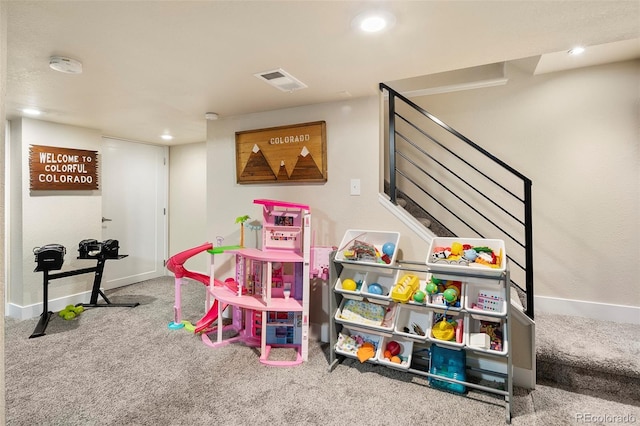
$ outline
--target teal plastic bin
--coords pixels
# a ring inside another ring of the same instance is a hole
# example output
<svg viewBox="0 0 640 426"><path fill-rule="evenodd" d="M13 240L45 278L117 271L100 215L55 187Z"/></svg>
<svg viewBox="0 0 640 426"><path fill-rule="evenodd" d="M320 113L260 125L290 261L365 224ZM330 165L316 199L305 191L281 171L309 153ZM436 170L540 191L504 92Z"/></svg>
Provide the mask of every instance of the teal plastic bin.
<svg viewBox="0 0 640 426"><path fill-rule="evenodd" d="M466 354L464 350L459 350L446 348L433 344L431 347L431 362L430 373L436 375L461 381L466 381ZM466 392L466 386L460 384L436 379L430 376L429 382L432 387L461 394Z"/></svg>

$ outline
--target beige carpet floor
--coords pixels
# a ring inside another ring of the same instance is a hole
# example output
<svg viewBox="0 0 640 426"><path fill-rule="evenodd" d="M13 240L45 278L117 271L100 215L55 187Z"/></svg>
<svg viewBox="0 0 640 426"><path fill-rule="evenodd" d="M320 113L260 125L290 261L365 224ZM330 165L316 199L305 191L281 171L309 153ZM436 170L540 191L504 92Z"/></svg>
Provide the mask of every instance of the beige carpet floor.
<svg viewBox="0 0 640 426"><path fill-rule="evenodd" d="M173 317L173 277L163 277L107 292L112 302L141 302L137 308L91 308L72 321L65 321L56 315L52 319L44 336L29 340L38 318L20 321L7 318L5 328L6 390L6 417L8 425L378 425L505 425L505 403L497 396L474 391L464 395L450 394L430 387L424 379L399 371L350 359L329 371L329 346L315 341L311 343L309 361L297 367L287 368L268 367L259 363L257 350L240 343L213 349L203 344L200 337L183 330L175 331L167 328ZM515 389L512 412L514 425L566 425L590 423L640 422L640 402L619 402L605 395L593 396L539 383L534 391ZM196 322L204 313L204 286L190 280L183 288L183 318Z"/></svg>

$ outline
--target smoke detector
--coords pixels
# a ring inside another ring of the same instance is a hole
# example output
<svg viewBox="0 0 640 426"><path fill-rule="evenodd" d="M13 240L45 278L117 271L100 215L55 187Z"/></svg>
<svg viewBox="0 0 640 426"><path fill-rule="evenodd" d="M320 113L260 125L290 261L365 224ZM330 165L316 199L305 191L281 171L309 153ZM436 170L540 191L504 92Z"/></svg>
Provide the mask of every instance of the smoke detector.
<svg viewBox="0 0 640 426"><path fill-rule="evenodd" d="M49 65L51 69L64 73L73 74L78 74L82 73L82 63L74 59L69 58L60 56L52 56L49 61Z"/></svg>
<svg viewBox="0 0 640 426"><path fill-rule="evenodd" d="M254 74L257 78L278 89L285 92L290 92L309 87L282 69L277 69L275 70L267 71Z"/></svg>
<svg viewBox="0 0 640 426"><path fill-rule="evenodd" d="M213 112L208 112L204 114L206 115L205 116L206 120L213 121L211 120L216 120L220 117L219 116L217 113Z"/></svg>

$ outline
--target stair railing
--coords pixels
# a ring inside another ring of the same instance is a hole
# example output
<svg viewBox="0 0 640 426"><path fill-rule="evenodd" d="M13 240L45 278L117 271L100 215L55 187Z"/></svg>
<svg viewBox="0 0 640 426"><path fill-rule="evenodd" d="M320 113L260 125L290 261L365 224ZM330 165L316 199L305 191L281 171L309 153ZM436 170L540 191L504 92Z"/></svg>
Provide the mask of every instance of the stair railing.
<svg viewBox="0 0 640 426"><path fill-rule="evenodd" d="M388 128L385 134L385 178L388 182L388 195L392 203L398 205L399 194L415 203L452 236L504 239L511 270L511 282L525 301L525 313L533 320L534 314L533 246L531 180L430 113L384 83L380 83L381 93L389 96L385 124Z"/></svg>

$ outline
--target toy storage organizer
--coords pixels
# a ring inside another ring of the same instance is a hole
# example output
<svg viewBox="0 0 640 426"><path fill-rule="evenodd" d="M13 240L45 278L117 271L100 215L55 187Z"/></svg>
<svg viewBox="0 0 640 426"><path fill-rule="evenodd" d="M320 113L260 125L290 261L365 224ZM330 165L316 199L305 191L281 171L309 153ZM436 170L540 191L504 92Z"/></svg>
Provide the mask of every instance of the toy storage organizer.
<svg viewBox="0 0 640 426"><path fill-rule="evenodd" d="M332 253L330 269L331 296L329 301L330 315L330 371L346 357L405 371L409 373L428 377L430 386L455 393L465 393L469 388L504 396L507 424L511 419L511 405L513 388L509 325L510 310L509 295L509 275L503 241L499 240L453 238L434 238L426 261L397 263L395 251L390 257L394 261L389 263L367 259L363 261L348 259L353 253L340 253L355 239L373 242L377 250L392 238L396 251L399 235L387 232L348 230L338 251ZM434 251L444 247L449 248L455 241L472 247L490 248L497 254L492 265L477 265L460 256L444 257L439 253L434 257ZM441 289L455 285L457 298L453 303L447 302ZM437 292L429 293L427 289L433 277L440 285ZM392 361L386 345L392 340L397 357ZM421 296L413 298L417 291Z"/></svg>

